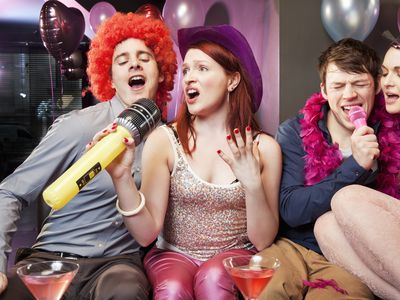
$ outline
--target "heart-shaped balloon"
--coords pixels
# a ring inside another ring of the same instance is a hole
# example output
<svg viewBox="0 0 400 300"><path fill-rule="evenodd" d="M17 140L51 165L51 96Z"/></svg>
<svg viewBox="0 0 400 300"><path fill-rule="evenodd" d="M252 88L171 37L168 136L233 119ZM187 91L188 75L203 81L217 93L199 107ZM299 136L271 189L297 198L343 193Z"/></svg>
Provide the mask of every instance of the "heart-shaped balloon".
<svg viewBox="0 0 400 300"><path fill-rule="evenodd" d="M85 26L84 16L77 8L70 8L58 1L53 0L49 0L42 6L40 14L40 34L44 45L48 51L56 60L60 61L64 58L70 55L78 48L79 44L83 37Z"/></svg>
<svg viewBox="0 0 400 300"><path fill-rule="evenodd" d="M321 18L324 27L333 40L337 41L343 38L352 38L363 41L370 33L376 24L379 14L380 0L348 0L344 1L332 0L323 0L321 6Z"/></svg>

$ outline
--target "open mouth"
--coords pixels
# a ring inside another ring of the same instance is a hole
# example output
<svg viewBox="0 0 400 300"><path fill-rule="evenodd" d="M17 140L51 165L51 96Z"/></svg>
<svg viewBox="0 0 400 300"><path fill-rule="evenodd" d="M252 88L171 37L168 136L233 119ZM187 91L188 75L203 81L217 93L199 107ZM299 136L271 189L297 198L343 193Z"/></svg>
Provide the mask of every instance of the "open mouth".
<svg viewBox="0 0 400 300"><path fill-rule="evenodd" d="M385 93L386 102L392 103L397 101L399 99L399 95L398 94L390 93Z"/></svg>
<svg viewBox="0 0 400 300"><path fill-rule="evenodd" d="M198 90L194 89L195 88L190 88L189 90L188 88L186 92L189 99L193 99L198 96L199 96L199 94Z"/></svg>
<svg viewBox="0 0 400 300"><path fill-rule="evenodd" d="M350 110L353 106L361 106L359 107L363 106L361 104L358 104L354 105L350 105L344 106L343 105L342 110L348 114Z"/></svg>
<svg viewBox="0 0 400 300"><path fill-rule="evenodd" d="M135 76L130 77L128 83L130 87L135 88L139 88L145 85L145 80L143 76L139 75L135 75Z"/></svg>

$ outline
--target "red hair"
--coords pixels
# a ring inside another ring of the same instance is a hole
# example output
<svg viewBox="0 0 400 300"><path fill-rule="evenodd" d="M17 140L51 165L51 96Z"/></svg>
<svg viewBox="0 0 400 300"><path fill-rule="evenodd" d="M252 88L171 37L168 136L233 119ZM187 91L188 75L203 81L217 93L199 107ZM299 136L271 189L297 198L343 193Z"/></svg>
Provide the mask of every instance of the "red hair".
<svg viewBox="0 0 400 300"><path fill-rule="evenodd" d="M232 75L236 72L239 72L241 78L239 83L235 89L229 94L229 110L226 122L232 137L236 143L233 129L238 128L245 139L245 127L249 125L255 133L261 130L252 111L253 90L250 83L249 77L240 62L238 58L225 48L215 43L208 41L201 41L190 46L189 49L198 49L205 53L223 67L227 75ZM183 148L186 153L190 154L196 149L196 135L193 126L193 121L195 117L189 113L186 103L183 100L176 121L178 134ZM189 150L189 140L191 136L194 142L193 147Z"/></svg>
<svg viewBox="0 0 400 300"><path fill-rule="evenodd" d="M99 101L109 101L115 94L115 89L112 88L111 82L111 73L112 57L116 46L123 41L130 38L136 38L144 41L145 45L153 51L159 69L160 75L164 75L164 81L159 84L156 97L156 103L165 115L166 111L164 108L171 97L169 93L173 88L174 84L174 76L177 68L176 55L173 49L173 43L168 28L162 21L132 13L125 14L117 12L110 18L105 21L100 27L94 39L92 40L88 54L88 64L87 73L89 77L93 94Z"/></svg>

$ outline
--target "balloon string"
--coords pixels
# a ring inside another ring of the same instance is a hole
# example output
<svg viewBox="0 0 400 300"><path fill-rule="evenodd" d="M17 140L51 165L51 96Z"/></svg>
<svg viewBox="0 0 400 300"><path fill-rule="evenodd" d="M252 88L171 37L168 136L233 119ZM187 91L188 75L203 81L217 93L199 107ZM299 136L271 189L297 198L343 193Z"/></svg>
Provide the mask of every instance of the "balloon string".
<svg viewBox="0 0 400 300"><path fill-rule="evenodd" d="M55 106L54 91L53 77L52 72L51 58L49 54L48 56L49 68L50 78L51 90L52 108L52 120L54 123L54 110Z"/></svg>
<svg viewBox="0 0 400 300"><path fill-rule="evenodd" d="M59 102L61 105L60 110L61 110L63 105L62 101L63 91L63 78L62 65L60 61L60 83L61 85L60 90L61 88L60 95L60 102Z"/></svg>

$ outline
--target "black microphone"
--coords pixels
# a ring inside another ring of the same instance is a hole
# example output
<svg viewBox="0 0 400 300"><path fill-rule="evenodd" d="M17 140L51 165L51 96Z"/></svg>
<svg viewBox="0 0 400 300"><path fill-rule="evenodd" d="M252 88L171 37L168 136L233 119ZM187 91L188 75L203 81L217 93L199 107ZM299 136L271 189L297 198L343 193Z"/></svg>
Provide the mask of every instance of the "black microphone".
<svg viewBox="0 0 400 300"><path fill-rule="evenodd" d="M144 98L137 101L130 107L124 110L116 119L117 127L116 131L109 134L103 138L97 143L54 182L43 192L43 197L46 203L54 209L59 209L66 205L77 193L101 171L109 165L126 147L122 139L132 137L136 145L140 144L151 131L157 126L161 119L161 113L154 101Z"/></svg>
<svg viewBox="0 0 400 300"><path fill-rule="evenodd" d="M154 101L149 99L143 98L134 103L132 106L126 109L117 117L116 122L118 125L128 130L130 134L133 138L136 146L141 143L146 136L157 126L161 119L161 113Z"/></svg>

